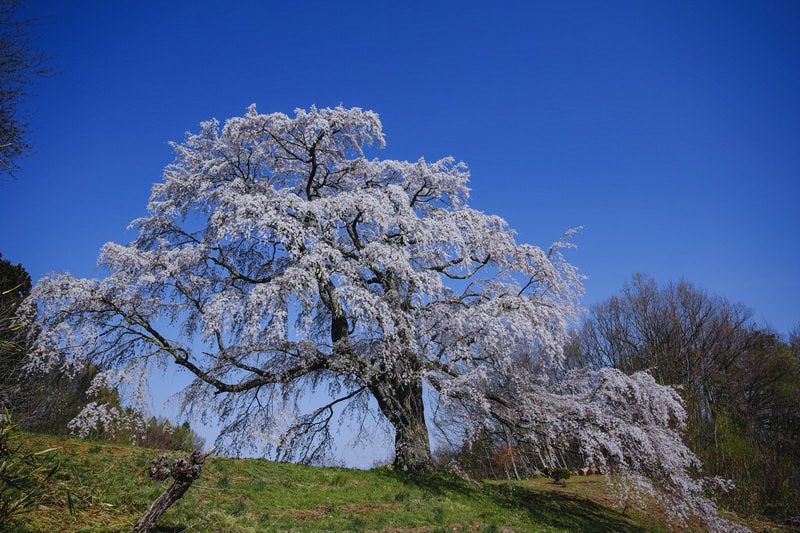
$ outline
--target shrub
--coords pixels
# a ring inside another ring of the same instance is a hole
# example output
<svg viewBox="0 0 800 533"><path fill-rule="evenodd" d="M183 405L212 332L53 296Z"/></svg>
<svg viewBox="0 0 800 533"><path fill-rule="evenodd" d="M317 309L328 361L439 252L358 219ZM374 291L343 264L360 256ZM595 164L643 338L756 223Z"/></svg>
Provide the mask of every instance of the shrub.
<svg viewBox="0 0 800 533"><path fill-rule="evenodd" d="M570 471L566 468L554 468L549 471L549 477L553 478L555 484L560 480L565 479L563 480L569 479L570 475Z"/></svg>

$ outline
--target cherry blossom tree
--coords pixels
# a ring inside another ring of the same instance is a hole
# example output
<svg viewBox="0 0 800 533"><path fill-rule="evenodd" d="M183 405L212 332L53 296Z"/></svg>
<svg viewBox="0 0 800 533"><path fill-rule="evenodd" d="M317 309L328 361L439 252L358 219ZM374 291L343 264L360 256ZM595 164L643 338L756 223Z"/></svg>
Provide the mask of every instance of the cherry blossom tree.
<svg viewBox="0 0 800 533"><path fill-rule="evenodd" d="M151 365L177 364L194 377L183 393L185 407L206 416L215 415L225 424L219 445L237 448L258 443L291 460L316 461L328 451L339 414L353 417L364 428L369 416L389 422L395 437L395 467L407 470L427 469L431 461L425 391L437 402L476 418L482 417L513 427L522 438L540 439L544 458L565 435L578 433L586 450L599 460L615 461L635 476L650 479L646 466L654 462L675 467L673 489L687 478L693 459L676 432L684 415L672 389L658 387L651 379L595 374L565 376L561 369L567 326L576 315L582 290L577 270L560 255L570 234L546 250L518 242L504 220L468 207L468 167L452 159L410 162L367 158L366 151L384 146L383 129L376 113L355 108L297 110L294 117L279 113L263 115L252 105L243 117L202 123L200 131L175 146L176 158L152 190L147 216L131 223L139 234L129 245L105 244L99 260L109 274L99 281L54 274L37 284L22 316L40 330L30 367L60 365L65 368L93 363L104 369L96 385L137 387ZM307 409L312 390L327 399ZM93 405L92 424L101 416L99 405ZM697 497L693 485L679 494ZM631 402L638 410L622 409Z"/></svg>
<svg viewBox="0 0 800 533"><path fill-rule="evenodd" d="M485 427L498 426L539 458L540 465L550 467L563 465L578 456L588 465L600 466L611 474L608 478L613 493L623 509L632 506L646 510L659 501L671 523L683 529L701 529L711 531L747 531L743 527L719 517L716 505L708 496L716 492L729 490L732 485L728 480L698 476L703 467L697 456L686 447L681 438L687 420L681 397L674 388L658 384L648 372L639 372L629 375L612 368L571 370L554 379L526 370L516 361L494 373L494 386L479 385L487 402L482 406L474 404L475 391L463 390L450 396L470 420L481 421Z"/></svg>
<svg viewBox="0 0 800 533"><path fill-rule="evenodd" d="M165 169L163 182L153 186L147 217L132 222L139 235L130 245L106 244L98 261L111 273L102 281L56 275L39 283L34 293L42 329L39 361L68 349L68 362L80 364L92 359L106 369L104 385L141 374L143 365L170 361L193 373L195 380L186 392L186 402L203 410L211 404L239 443L278 430L281 450L311 461L327 448L334 405L353 412L365 411L371 398L394 429L396 464L405 468L425 467L431 458L423 395L424 382L442 391L481 374L488 354L507 356L540 346L543 353L557 354L566 322L573 313L580 287L575 270L552 251L517 243L502 219L468 208L467 167L449 158L434 162L367 159L364 149L385 145L377 114L355 108L297 110L294 118L278 113L263 116L252 106L244 117L203 123L200 132L175 145L176 161ZM297 416L291 408L308 389L325 387L332 400L313 412Z"/></svg>

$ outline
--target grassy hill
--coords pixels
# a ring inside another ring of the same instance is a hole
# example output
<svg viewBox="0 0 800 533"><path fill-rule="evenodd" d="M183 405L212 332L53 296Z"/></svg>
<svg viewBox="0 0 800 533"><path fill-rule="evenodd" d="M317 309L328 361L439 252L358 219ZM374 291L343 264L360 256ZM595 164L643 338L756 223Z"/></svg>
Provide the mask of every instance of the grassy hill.
<svg viewBox="0 0 800 533"><path fill-rule="evenodd" d="M416 532L455 531L553 532L562 531L610 531L625 532L666 530L658 508L626 515L610 501L603 476L572 478L562 485L543 478L523 481L471 483L439 474L408 476L383 468L365 471L336 468L320 468L250 459L208 458L203 474L159 522L160 531L243 532L284 531L412 531ZM16 532L127 532L153 500L167 487L147 478L148 462L160 452L154 450L24 433L25 447L34 450L56 447L53 453L62 466L48 484L48 495L23 520ZM764 530L764 524L757 524L757 529Z"/></svg>

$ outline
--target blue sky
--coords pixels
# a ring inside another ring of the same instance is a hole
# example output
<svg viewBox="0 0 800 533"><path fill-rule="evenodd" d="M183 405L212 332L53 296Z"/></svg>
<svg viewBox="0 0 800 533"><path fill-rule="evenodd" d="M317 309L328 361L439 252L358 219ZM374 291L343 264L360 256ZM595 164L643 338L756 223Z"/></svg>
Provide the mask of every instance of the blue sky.
<svg viewBox="0 0 800 533"><path fill-rule="evenodd" d="M585 305L608 299L634 271L652 275L661 283L685 278L702 288L753 308L759 321L784 333L800 323L800 208L800 3L794 1L710 2L411 2L28 1L23 15L38 19L36 47L54 57L55 76L37 81L27 105L33 113L31 140L37 154L23 161L17 180L0 184L0 253L11 262L22 263L35 279L52 270L93 277L99 247L107 241L128 242L133 236L124 229L131 220L143 215L150 190L173 155L167 141L180 141L203 120L241 115L251 102L264 112L342 105L373 109L381 115L388 146L379 157L414 160L452 155L471 166L472 207L507 218L520 240L546 247L572 226L585 226L568 258L587 276Z"/></svg>

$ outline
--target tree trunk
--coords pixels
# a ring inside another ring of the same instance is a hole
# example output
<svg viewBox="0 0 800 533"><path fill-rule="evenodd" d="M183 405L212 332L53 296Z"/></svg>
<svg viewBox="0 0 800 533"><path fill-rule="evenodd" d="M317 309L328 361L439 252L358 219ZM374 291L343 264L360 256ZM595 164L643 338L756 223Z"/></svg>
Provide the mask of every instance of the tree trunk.
<svg viewBox="0 0 800 533"><path fill-rule="evenodd" d="M395 453L394 466L401 471L417 471L430 469L432 465L429 436L425 420L422 381L418 375L419 365L413 353L405 353L394 370L384 370L368 384L368 388L376 399L382 412L395 429ZM331 339L334 345L348 338L349 334L349 323L344 309L336 295L336 287L330 278L318 277L320 297L331 314ZM379 276L385 291L400 294L399 283L391 274ZM397 303L406 312L411 311L410 300ZM400 338L404 340L407 336L401 331Z"/></svg>
<svg viewBox="0 0 800 533"><path fill-rule="evenodd" d="M418 471L430 469L432 465L429 436L424 413L423 390L421 379L415 379L410 383L402 379L385 377L382 381L370 387L383 413L395 429L395 457L393 465L400 471Z"/></svg>

